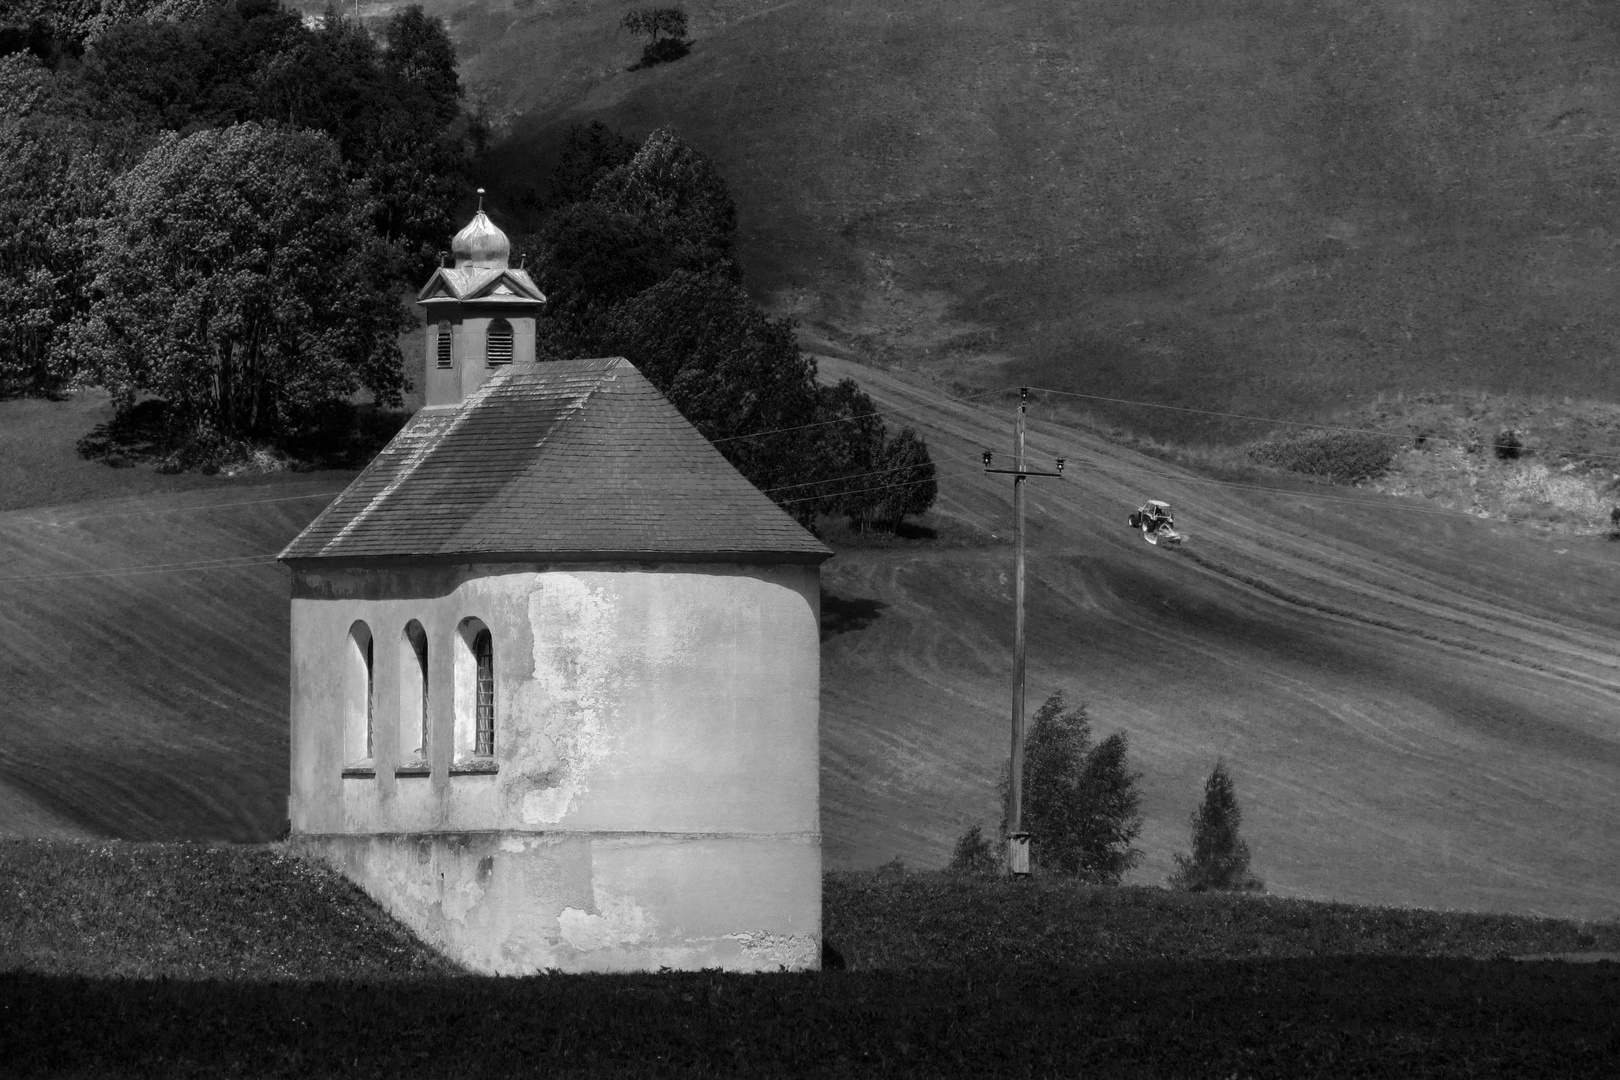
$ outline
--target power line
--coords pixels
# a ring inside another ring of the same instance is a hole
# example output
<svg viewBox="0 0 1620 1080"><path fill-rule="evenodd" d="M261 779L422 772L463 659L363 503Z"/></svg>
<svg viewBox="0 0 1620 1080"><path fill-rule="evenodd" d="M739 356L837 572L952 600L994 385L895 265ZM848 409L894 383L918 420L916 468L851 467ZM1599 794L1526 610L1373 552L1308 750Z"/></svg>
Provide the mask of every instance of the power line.
<svg viewBox="0 0 1620 1080"><path fill-rule="evenodd" d="M71 525L90 520L119 517L152 515L288 502L324 497L332 497L340 494L343 489L333 491L309 493L304 495L227 502L194 504L185 506L86 514L64 522L55 522L33 517L18 519L30 523L47 525L66 524Z"/></svg>
<svg viewBox="0 0 1620 1080"><path fill-rule="evenodd" d="M760 489L764 494L823 484L834 484L849 480L926 468L933 463L924 463L915 462L889 468L818 480L812 480L765 489Z"/></svg>
<svg viewBox="0 0 1620 1080"><path fill-rule="evenodd" d="M193 561L182 563L152 564L96 570L13 576L0 578L0 583L131 576L135 575L190 572L204 570L244 568L276 560L277 555L263 554Z"/></svg>
<svg viewBox="0 0 1620 1080"><path fill-rule="evenodd" d="M777 505L786 505L826 498L833 498L879 490L894 490L936 481L941 478L957 477L971 474L980 471L976 469L940 474L920 480L891 484L880 484L867 487L813 496L808 496L780 501Z"/></svg>
<svg viewBox="0 0 1620 1080"><path fill-rule="evenodd" d="M740 440L849 422L876 416L901 415L923 409L942 405L963 403L1005 392L1006 387L957 398L930 399L914 406L899 409L879 410L835 419L760 431L711 440L715 444Z"/></svg>

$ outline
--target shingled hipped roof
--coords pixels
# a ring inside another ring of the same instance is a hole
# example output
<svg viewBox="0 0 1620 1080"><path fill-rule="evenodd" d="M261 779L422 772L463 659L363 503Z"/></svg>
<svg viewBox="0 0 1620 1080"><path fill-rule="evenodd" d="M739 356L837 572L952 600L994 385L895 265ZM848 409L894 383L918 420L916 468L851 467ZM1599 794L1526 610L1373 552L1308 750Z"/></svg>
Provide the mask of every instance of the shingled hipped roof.
<svg viewBox="0 0 1620 1080"><path fill-rule="evenodd" d="M460 404L420 410L370 465L279 556L284 560L481 556L589 559L712 557L718 561L820 562L832 553L740 475L626 359L609 358L513 365L498 372Z"/></svg>

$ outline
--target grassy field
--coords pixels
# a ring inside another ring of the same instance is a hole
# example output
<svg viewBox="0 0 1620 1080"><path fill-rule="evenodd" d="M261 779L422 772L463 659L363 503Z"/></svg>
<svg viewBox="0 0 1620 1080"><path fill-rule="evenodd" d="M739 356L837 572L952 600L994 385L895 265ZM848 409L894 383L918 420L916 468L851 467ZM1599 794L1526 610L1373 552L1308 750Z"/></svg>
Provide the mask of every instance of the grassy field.
<svg viewBox="0 0 1620 1080"><path fill-rule="evenodd" d="M472 93L495 122L499 143L482 181L497 219L520 228L519 195L542 180L567 125L598 118L637 133L668 123L716 159L740 201L742 256L754 288L828 350L986 385L1017 381L1138 400L1298 418L1355 409L1380 392L1473 390L1613 400L1620 386L1613 358L1620 294L1611 254L1618 211L1620 20L1599 0L1556 0L1531 7L1508 0L1250 0L1220 4L1159 0L1029 0L992 6L961 0L887 0L863 5L702 0L689 3L694 50L682 61L631 73L640 43L616 27L626 5L605 0L427 0L427 10L447 16ZM1178 437L1243 436L1225 423L1103 406L1141 430ZM397 3L363 5L377 16Z"/></svg>
<svg viewBox="0 0 1620 1080"><path fill-rule="evenodd" d="M0 1028L9 1076L745 1075L1472 1076L1609 1075L1620 1053L1620 965L1508 961L1508 955L1620 949L1620 926L1344 907L1260 898L1092 888L1039 880L1016 884L925 875L832 874L825 883L826 933L845 950L846 970L737 977L716 972L502 979L459 975L428 954L332 871L268 847L0 842L0 878L17 901L0 904Z"/></svg>
<svg viewBox="0 0 1620 1080"><path fill-rule="evenodd" d="M1030 700L1058 689L1089 705L1099 735L1123 729L1143 778L1144 861L1128 880L1156 885L1188 843L1186 820L1217 755L1233 769L1257 872L1282 897L1615 919L1620 803L1620 666L1613 647L1620 625L1613 583L1620 545L1452 513L1366 491L1269 480L1275 491L1223 484L1072 426L1054 399L1038 398L1031 423L1031 453L1069 458L1067 477L1030 492ZM1 511L0 626L13 646L0 655L0 825L9 835L270 840L282 829L287 778L285 573L267 559L301 527L346 475L232 481L214 489ZM1005 756L1010 609L1007 486L978 469L979 448L1006 444L1009 402L940 403L939 391L904 377L825 360L826 375L855 374L884 406L918 424L941 466L941 502L911 539L873 543L833 534L839 554L824 570L822 810L829 868L871 867L900 855L914 867L942 866L956 836L972 823L995 824L995 776ZM1126 513L1147 493L1171 499L1192 539L1180 553L1151 548L1123 526ZM107 473L146 482L140 466Z"/></svg>

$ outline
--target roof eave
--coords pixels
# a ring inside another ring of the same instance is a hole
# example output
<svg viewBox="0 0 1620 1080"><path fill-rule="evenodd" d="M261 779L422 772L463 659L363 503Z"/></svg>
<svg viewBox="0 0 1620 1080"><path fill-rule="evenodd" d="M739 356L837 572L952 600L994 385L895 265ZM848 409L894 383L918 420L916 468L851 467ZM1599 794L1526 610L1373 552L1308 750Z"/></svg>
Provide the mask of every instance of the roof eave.
<svg viewBox="0 0 1620 1080"><path fill-rule="evenodd" d="M393 568L401 566L488 563L576 564L587 563L735 563L757 565L820 565L836 553L822 546L817 550L771 550L687 551L683 550L479 551L322 556L314 555L289 555L285 549L277 558L293 569Z"/></svg>

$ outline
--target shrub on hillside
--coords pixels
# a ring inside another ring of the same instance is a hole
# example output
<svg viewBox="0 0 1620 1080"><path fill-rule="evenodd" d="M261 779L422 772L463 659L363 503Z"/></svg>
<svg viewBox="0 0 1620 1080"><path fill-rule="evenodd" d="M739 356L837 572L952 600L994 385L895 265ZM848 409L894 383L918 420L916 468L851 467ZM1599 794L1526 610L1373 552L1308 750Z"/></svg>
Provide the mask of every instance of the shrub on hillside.
<svg viewBox="0 0 1620 1080"><path fill-rule="evenodd" d="M1327 477L1337 483L1349 483L1380 477L1388 471L1397 448L1397 441L1391 436L1374 432L1350 431L1321 431L1275 439L1250 446L1248 456L1256 462L1306 474Z"/></svg>
<svg viewBox="0 0 1620 1080"><path fill-rule="evenodd" d="M1022 828L1030 834L1031 869L1053 874L1069 875L1096 884L1118 884L1126 871L1138 863L1142 853L1131 844L1141 831L1139 774L1128 768L1126 735L1117 732L1093 746L1085 704L1065 712L1061 692L1054 692L1039 709L1029 727L1025 745ZM1004 767L1000 783L1004 807L1010 790L1010 770ZM1004 814L1000 833L1006 837L1009 827Z"/></svg>
<svg viewBox="0 0 1620 1080"><path fill-rule="evenodd" d="M1207 889L1261 889L1264 883L1249 873L1250 853L1247 845L1238 834L1241 817L1233 783L1222 761L1218 761L1206 782L1203 802L1191 816L1192 850L1191 855L1175 854L1177 870L1168 881L1173 888L1190 891L1203 891Z"/></svg>
<svg viewBox="0 0 1620 1080"><path fill-rule="evenodd" d="M1502 431L1497 435L1494 446L1494 451L1497 458L1504 460L1515 460L1522 456L1524 449L1523 443L1514 429L1509 428Z"/></svg>

